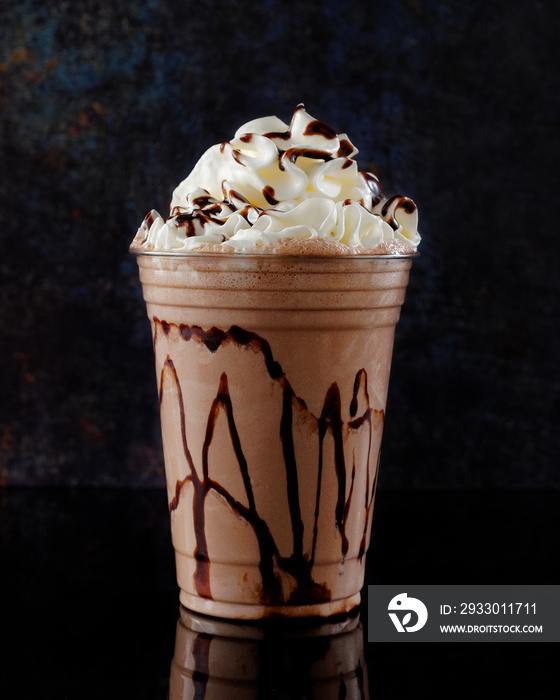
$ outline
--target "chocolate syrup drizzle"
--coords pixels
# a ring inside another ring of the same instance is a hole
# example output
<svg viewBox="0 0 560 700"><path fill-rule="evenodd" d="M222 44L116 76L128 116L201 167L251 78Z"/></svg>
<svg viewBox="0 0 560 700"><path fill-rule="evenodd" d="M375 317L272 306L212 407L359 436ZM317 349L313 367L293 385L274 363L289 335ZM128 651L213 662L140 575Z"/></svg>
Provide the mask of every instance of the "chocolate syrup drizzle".
<svg viewBox="0 0 560 700"><path fill-rule="evenodd" d="M320 135L328 140L332 140L337 138L337 133L330 127L323 122L319 120L312 120L306 127L302 135L310 136L315 135Z"/></svg>
<svg viewBox="0 0 560 700"><path fill-rule="evenodd" d="M388 224L395 230L399 228L399 224L395 216L396 211L399 209L403 209L408 214L412 214L417 208L413 200L403 195L396 195L387 200L384 204L381 211L381 215ZM389 209L394 205L393 211L389 216Z"/></svg>
<svg viewBox="0 0 560 700"><path fill-rule="evenodd" d="M173 222L178 229L184 229L185 235L188 238L196 235L197 224L202 230L206 224L211 223L222 225L224 221L223 217L232 214L235 210L235 206L225 198L223 202L217 200L208 195L200 195L192 200L192 212L185 211L179 207L174 207L168 220Z"/></svg>
<svg viewBox="0 0 560 700"><path fill-rule="evenodd" d="M293 537L292 555L282 558L267 524L258 514L249 470L237 428L226 372L222 373L217 392L209 412L202 452L201 477L197 472L188 444L186 429L184 398L176 368L171 357L167 355L161 372L159 397L160 407L163 401L165 383L168 377L175 386L180 416L183 451L188 468L187 476L176 483L175 494L170 503L171 514L178 507L183 485L191 482L193 489L193 515L196 544L194 555L196 566L194 577L195 588L201 597L212 598L210 583L210 567L205 529L205 500L211 490L222 497L231 509L251 526L256 537L260 553L259 569L262 578L261 603L272 605L285 603L300 604L330 600L330 592L327 587L314 581L312 576L317 540L319 511L324 464L323 455L325 437L330 433L334 443L334 465L338 486L337 498L334 516L336 526L341 536L341 563L349 552L346 528L352 500L356 475L356 465L353 459L348 496L346 460L344 452L344 437L345 427L355 432L367 422L369 432L366 471L365 511L366 515L359 553L360 560L366 551L367 530L375 492L377 473L370 490L370 456L374 417L383 422L384 413L370 408L366 370L361 368L356 374L349 411L351 418L346 424L343 420L340 392L336 381L327 392L320 416L313 416L302 399L296 395L280 364L274 357L268 342L256 333L232 325L227 331L214 327L207 330L195 325L176 325L154 317L154 347L159 329L167 336L174 327L183 341L202 343L212 355L222 346L232 343L241 348L251 348L261 355L268 374L282 389L282 414L279 429L286 474L287 494ZM293 433L294 409L305 412L316 421L319 440L319 458L312 544L310 553L303 550L304 528L299 497L298 472ZM231 443L242 479L248 505L239 502L218 482L210 477L208 455L220 411L226 414ZM284 597L281 584L281 570L296 578L296 586L288 601ZM364 395L366 409L357 417L358 397Z"/></svg>
<svg viewBox="0 0 560 700"><path fill-rule="evenodd" d="M204 228L209 224L214 225L212 233L217 234L216 226L222 226L232 214L236 213L243 217L251 227L266 210L267 205L274 207L280 202L273 187L269 185L263 186L261 192L266 204L262 206L253 204L242 194L226 187L222 181L223 201L217 200L208 195L197 196L192 202L192 208L176 206L172 208L170 216L167 220L183 231L186 238L192 237L204 232ZM327 162L337 159L343 159L341 170L350 168L354 162L352 155L358 152L347 138L339 138L339 147L335 153L309 146L287 148L288 144L275 144L278 150L278 167L283 173L286 169L286 161L295 164L298 158L306 158ZM399 195L385 201L379 215L396 231L400 226L395 216L396 210L401 209L410 214L416 210L416 206L410 198ZM378 177L369 172L359 172L371 192L371 202L366 205L363 198L356 201L370 211L386 198ZM303 136L320 136L329 141L335 140L338 136L334 130L322 121L313 120L305 125ZM305 109L303 103L296 107L288 128L284 131L263 133L264 137L281 142L290 140L298 113ZM223 141L219 148L221 153L228 149L233 159L240 165L246 167L246 163L240 150L233 147L231 141ZM147 233L155 221L150 211L143 221L142 227ZM250 143L253 138L253 133L244 133L237 138L243 143ZM347 198L342 205L352 204L352 200ZM221 236L223 243L226 236Z"/></svg>
<svg viewBox="0 0 560 700"><path fill-rule="evenodd" d="M302 147L298 148L293 147L285 151L279 151L279 161L278 166L281 171L285 171L285 167L284 160L288 160L294 164L299 157L303 157L325 161L329 161L333 159L330 153L321 150Z"/></svg>
<svg viewBox="0 0 560 700"><path fill-rule="evenodd" d="M269 185L267 185L262 189L262 193L267 202L273 206L274 206L280 202L275 198L275 191L273 187Z"/></svg>
<svg viewBox="0 0 560 700"><path fill-rule="evenodd" d="M380 182L376 176L371 173L363 170L360 174L365 181L369 188L371 192L372 196L372 206L375 206L385 198L384 192Z"/></svg>

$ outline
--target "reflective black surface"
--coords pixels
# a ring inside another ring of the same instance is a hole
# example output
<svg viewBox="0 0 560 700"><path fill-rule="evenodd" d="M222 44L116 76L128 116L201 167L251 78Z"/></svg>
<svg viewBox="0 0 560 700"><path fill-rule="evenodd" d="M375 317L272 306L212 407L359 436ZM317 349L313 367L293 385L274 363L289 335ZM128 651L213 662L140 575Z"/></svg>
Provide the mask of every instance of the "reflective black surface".
<svg viewBox="0 0 560 700"><path fill-rule="evenodd" d="M257 623L230 622L202 616L181 608L170 675L169 700L190 699L279 697L292 698L342 698L365 700L369 697L367 665L365 661L363 632L358 609L351 615L320 621L295 620L290 622L275 620Z"/></svg>
<svg viewBox="0 0 560 700"><path fill-rule="evenodd" d="M526 692L537 698L555 697L542 689L557 653L555 644L368 644L366 605L356 621L334 621L340 626L311 632L303 626L236 626L190 615L179 607L165 493L161 491L19 489L0 491L0 687L2 698L167 698L268 698L345 698L480 697ZM560 493L556 492L378 492L367 572L368 583L559 583Z"/></svg>

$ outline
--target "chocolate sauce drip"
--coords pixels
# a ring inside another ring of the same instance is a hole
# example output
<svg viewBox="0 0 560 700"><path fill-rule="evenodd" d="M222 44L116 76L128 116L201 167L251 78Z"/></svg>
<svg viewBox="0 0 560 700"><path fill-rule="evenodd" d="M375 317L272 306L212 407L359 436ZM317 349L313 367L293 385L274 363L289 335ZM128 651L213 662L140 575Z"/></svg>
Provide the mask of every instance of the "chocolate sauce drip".
<svg viewBox="0 0 560 700"><path fill-rule="evenodd" d="M305 109L304 104L299 104L296 108L293 114L288 130L284 132L268 132L262 135L268 138L275 139L289 140L291 138L292 132L293 127L296 116L298 112Z"/></svg>
<svg viewBox="0 0 560 700"><path fill-rule="evenodd" d="M293 538L293 557L299 563L303 558L303 522L301 518L301 510L299 500L298 473L293 436L293 404L294 394L290 385L286 382L283 393L283 406L280 431L287 481L287 494L292 524Z"/></svg>
<svg viewBox="0 0 560 700"><path fill-rule="evenodd" d="M354 148L350 141L346 139L341 139L340 142L339 148L337 152L337 157L348 157L354 152Z"/></svg>
<svg viewBox="0 0 560 700"><path fill-rule="evenodd" d="M154 218L151 211L145 216L142 226L147 230L149 230L154 222Z"/></svg>
<svg viewBox="0 0 560 700"><path fill-rule="evenodd" d="M204 506L209 487L206 480L201 481L194 467L194 463L187 443L185 413L183 396L177 372L172 360L168 354L162 370L160 385L159 403L161 408L163 400L164 379L166 371L170 372L176 388L181 420L181 432L184 455L190 472L182 481L178 481L176 485L176 494L170 505L170 513L178 507L181 490L187 481L191 482L194 488L193 499L193 517L196 543L194 557L197 563L194 578L195 586L199 595L206 598L212 598L209 575L209 562L205 529L205 517Z"/></svg>
<svg viewBox="0 0 560 700"><path fill-rule="evenodd" d="M228 331L213 327L209 329L182 324L176 327L182 340L203 343L211 354L228 343L252 349L262 356L269 377L280 384L283 394L282 413L279 431L286 473L287 496L293 535L292 555L282 558L268 526L258 513L248 466L237 428L226 374L222 372L217 393L209 413L202 453L202 477L197 474L187 442L184 400L176 370L169 355L163 366L160 384L160 406L163 400L164 379L170 375L176 387L180 414L183 449L188 468L187 477L177 482L175 494L170 504L171 513L178 507L182 488L188 482L192 483L196 547L195 551L196 567L194 578L196 590L203 597L211 597L208 554L205 532L205 500L211 490L219 495L235 513L249 524L255 533L260 553L260 571L262 579L261 603L273 605L286 602L281 583L281 570L296 578L296 586L288 601L291 605L331 599L328 588L314 581L312 575L316 547L324 461L324 439L330 432L334 445L334 465L338 486L337 500L334 514L336 526L341 536L341 556L343 562L348 550L346 526L351 506L356 476L356 466L353 460L348 497L344 447L345 431L359 429L367 421L369 425L369 441L366 474L366 520L360 551L365 550L368 517L373 501L374 489L369 493L369 462L372 433L372 410L369 405L366 371L362 369L356 374L350 406L351 422L343 422L340 392L336 382L329 388L319 417L312 416L303 400L296 395L281 366L275 359L268 341L255 333L233 325ZM303 548L304 528L301 511L294 434L294 411L296 407L315 419L319 438L319 460L311 553L306 553ZM210 475L208 457L220 411L225 411L231 443L243 483L248 505L241 503ZM173 324L154 318L155 329L167 327L166 335ZM366 406L364 413L358 416L358 395L362 393Z"/></svg>
<svg viewBox="0 0 560 700"><path fill-rule="evenodd" d="M186 476L185 479L176 481L175 490L175 494L171 501L169 505L170 512L172 512L178 507L180 495L181 490L185 483L191 480L190 474Z"/></svg>
<svg viewBox="0 0 560 700"><path fill-rule="evenodd" d="M385 195L381 185L378 179L372 173L366 172L361 172L360 174L366 182L371 192L372 200L372 206L374 206L384 199Z"/></svg>
<svg viewBox="0 0 560 700"><path fill-rule="evenodd" d="M284 603L280 579L274 568L274 564L280 561L278 549L266 523L257 513L238 501L220 484L214 480L208 479L209 488L213 490L225 500L233 512L240 516L252 527L257 539L261 557L259 567L262 579L263 588L261 592L261 602L267 604Z"/></svg>
<svg viewBox="0 0 560 700"><path fill-rule="evenodd" d="M245 133L247 134L243 134L238 138L244 143L249 143L252 139L253 134L251 133Z"/></svg>
<svg viewBox="0 0 560 700"><path fill-rule="evenodd" d="M263 195L266 200L269 204L274 205L278 204L278 200L275 197L275 191L273 187L267 184L262 190Z"/></svg>
<svg viewBox="0 0 560 700"><path fill-rule="evenodd" d="M371 494L369 488L369 469L368 467L366 481L365 504L366 515L364 522L364 527L358 555L358 559L362 559L366 552L367 546L367 531L371 513L375 497L379 471L380 454L377 461ZM368 465L370 455L368 449Z"/></svg>
<svg viewBox="0 0 560 700"><path fill-rule="evenodd" d="M368 510L369 500L370 480L369 473L369 468L366 476L366 480L365 501L364 505L366 513L364 528L358 554L358 559L361 560L364 555L366 550L367 532L368 516L369 516ZM377 473L374 479L374 484L377 477Z"/></svg>
<svg viewBox="0 0 560 700"><path fill-rule="evenodd" d="M196 545L193 555L196 562L196 567L193 579L198 594L202 597L211 599L213 598L210 585L210 566L205 529L205 504L206 498L210 490L210 485L206 479L201 481L197 478L193 478L192 481L194 487L193 498L193 516L195 529Z"/></svg>
<svg viewBox="0 0 560 700"><path fill-rule="evenodd" d="M251 213L256 211L254 207L251 204L247 205L242 209L238 210L238 214L244 218L248 223L252 223L253 223L258 216L258 214L254 217L252 222L251 221L249 217Z"/></svg>
<svg viewBox="0 0 560 700"><path fill-rule="evenodd" d="M399 225L394 213L399 209L403 209L408 214L412 214L416 209L416 205L413 200L403 195L396 195L387 200L383 206L381 211L381 215L385 220L394 230L398 229ZM390 207L396 203L392 213L387 217Z"/></svg>
<svg viewBox="0 0 560 700"><path fill-rule="evenodd" d="M186 237L191 237L196 235L196 230L195 223L197 220L202 228L210 222L221 226L225 221L217 217L222 215L224 206L231 208L228 204L217 202L210 197L202 196L197 198L193 202L193 212L183 212L170 217L170 220L174 223L177 228L184 228Z"/></svg>
<svg viewBox="0 0 560 700"><path fill-rule="evenodd" d="M196 235L195 225L193 219L198 218L199 215L196 213L183 213L175 217L174 222L177 227L186 229L185 233L186 237L191 237Z"/></svg>
<svg viewBox="0 0 560 700"><path fill-rule="evenodd" d="M192 200L193 208L198 209L203 208L215 202L215 200L209 195L200 195Z"/></svg>
<svg viewBox="0 0 560 700"><path fill-rule="evenodd" d="M337 133L330 127L323 122L319 120L314 120L309 122L304 131L303 135L307 136L320 135L329 140L337 138Z"/></svg>
<svg viewBox="0 0 560 700"><path fill-rule="evenodd" d="M332 156L329 152L316 149L303 148L291 148L285 151L279 151L279 159L278 164L280 170L285 171L284 159L287 159L293 163L300 157L328 161L332 160Z"/></svg>
<svg viewBox="0 0 560 700"><path fill-rule="evenodd" d="M223 205L222 204L217 202L211 205L206 206L204 209L204 215L208 217L211 217L216 214L221 214Z"/></svg>
<svg viewBox="0 0 560 700"><path fill-rule="evenodd" d="M355 455L353 455L353 459L351 476L351 480L349 492L348 497L344 505L343 512L342 516L344 525L346 524L351 505L352 498L354 487L356 471L355 459Z"/></svg>
<svg viewBox="0 0 560 700"><path fill-rule="evenodd" d="M327 393L319 423L320 455L320 460L322 464L323 454L323 444L326 433L330 429L334 441L335 457L335 468L338 484L338 496L335 511L335 517L337 526L342 538L342 557L346 556L348 549L348 540L345 533L345 520L344 516L346 487L346 469L343 445L343 424L341 414L341 407L340 392L337 384L333 383Z"/></svg>
<svg viewBox="0 0 560 700"><path fill-rule="evenodd" d="M213 353L223 343L232 342L239 346L251 346L262 355L264 360L267 371L272 380L285 376L281 366L274 358L269 343L264 338L253 332L245 330L238 326L232 326L227 332L215 327L205 330L196 325L190 326L182 324L179 327L179 331L184 340L188 341L193 336L204 342L208 349L214 348ZM163 322L154 317L155 324L160 324Z"/></svg>
<svg viewBox="0 0 560 700"><path fill-rule="evenodd" d="M346 169L352 166L353 162L355 161L351 160L353 159L347 158L346 159L343 165L342 164L342 169Z"/></svg>
<svg viewBox="0 0 560 700"><path fill-rule="evenodd" d="M348 542L345 532L345 528L351 501L355 478L355 462L352 470L350 492L347 500L345 502L346 480L346 472L343 445L343 424L341 415L340 396L338 386L335 382L328 391L318 423L319 433L319 452L318 475L314 521L311 562L314 562L318 530L318 520L323 469L323 445L327 430L331 430L333 437L335 449L335 467L338 483L338 497L335 512L336 523L342 538L342 559L344 560L348 547ZM360 425L366 420L370 423L368 458L367 463L369 471L369 450L371 446L371 427L369 401L367 390L367 375L364 368L357 373L355 378L352 398L350 406L350 416L354 417L357 410L357 395L362 382L366 382L364 389L368 406L364 415L359 417ZM348 424L353 430L356 419Z"/></svg>
<svg viewBox="0 0 560 700"><path fill-rule="evenodd" d="M229 337L238 345L243 346L251 345L256 347L257 351L263 355L267 371L271 379L278 379L285 376L283 370L279 363L274 359L270 345L264 338L253 332L245 330L238 326L232 326L228 332Z"/></svg>
<svg viewBox="0 0 560 700"><path fill-rule="evenodd" d="M291 129L289 129L285 132L268 132L262 135L270 139L276 139L289 140L291 136Z"/></svg>
<svg viewBox="0 0 560 700"><path fill-rule="evenodd" d="M232 155L235 161L239 164L245 167L246 167L246 165L241 159L241 154L239 150L237 149L232 149Z"/></svg>
<svg viewBox="0 0 560 700"><path fill-rule="evenodd" d="M224 191L225 200L231 204L233 199L246 204L250 204L249 200L243 195L234 189L230 189L229 191Z"/></svg>
<svg viewBox="0 0 560 700"><path fill-rule="evenodd" d="M281 595L281 584L274 570L274 562L278 557L278 551L267 525L258 515L248 468L235 422L232 403L229 391L227 375L222 372L218 393L212 404L208 420L202 455L202 469L204 482L208 485L208 490L213 489L225 498L232 509L252 525L257 538L261 557L259 566L263 584L263 602L278 600ZM219 413L222 407L226 413L231 441L238 464L249 504L248 509L236 500L222 487L209 477L208 455Z"/></svg>
<svg viewBox="0 0 560 700"><path fill-rule="evenodd" d="M357 413L358 403L358 395L361 385L364 384L364 389L367 403L369 404L369 397L367 393L367 376L366 372L362 368L356 375L353 389L353 393L351 403L349 409L350 414L353 419Z"/></svg>
<svg viewBox="0 0 560 700"><path fill-rule="evenodd" d="M281 139L286 142L292 135L292 130L288 128L288 131L267 131L266 134L262 134L268 139Z"/></svg>
<svg viewBox="0 0 560 700"><path fill-rule="evenodd" d="M203 342L211 353L215 353L222 343L227 337L227 333L220 329L214 327L207 331L198 326L189 326L182 324L178 327L183 340L189 341L193 334Z"/></svg>

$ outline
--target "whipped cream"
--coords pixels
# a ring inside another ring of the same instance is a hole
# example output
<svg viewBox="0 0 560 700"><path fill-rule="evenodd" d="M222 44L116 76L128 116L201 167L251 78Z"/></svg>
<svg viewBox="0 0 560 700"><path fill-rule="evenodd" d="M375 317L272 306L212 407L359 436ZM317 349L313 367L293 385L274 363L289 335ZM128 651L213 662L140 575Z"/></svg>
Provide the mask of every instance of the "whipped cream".
<svg viewBox="0 0 560 700"><path fill-rule="evenodd" d="M409 253L416 250L420 240L417 228L417 208L412 200L403 196L386 198L376 175L359 171L354 157L358 152L345 134L338 134L324 123L312 118L301 104L296 109L289 125L274 116L252 120L238 129L233 139L213 146L204 153L190 174L174 191L169 218L165 219L154 209L149 213L138 230L131 247L136 250L237 252L242 253L285 251L287 239L297 239L299 251L305 239L335 243L337 253Z"/></svg>

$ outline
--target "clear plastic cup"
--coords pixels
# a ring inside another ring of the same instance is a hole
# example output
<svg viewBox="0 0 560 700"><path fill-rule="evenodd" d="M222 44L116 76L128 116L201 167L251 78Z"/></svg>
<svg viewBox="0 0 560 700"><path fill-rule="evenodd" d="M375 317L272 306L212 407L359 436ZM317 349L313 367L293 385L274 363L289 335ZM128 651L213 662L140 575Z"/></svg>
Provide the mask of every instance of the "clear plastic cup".
<svg viewBox="0 0 560 700"><path fill-rule="evenodd" d="M300 256L151 253L138 253L141 282L153 335L172 535L182 604L195 611L224 618L255 619L272 616L296 617L327 616L347 612L359 604L370 532L394 336L413 256L365 256L313 258Z"/></svg>

